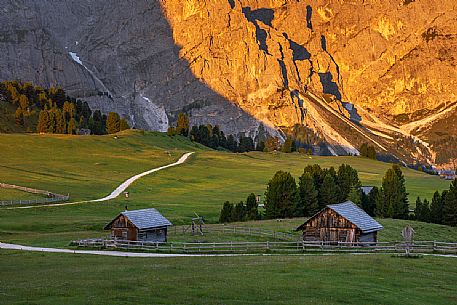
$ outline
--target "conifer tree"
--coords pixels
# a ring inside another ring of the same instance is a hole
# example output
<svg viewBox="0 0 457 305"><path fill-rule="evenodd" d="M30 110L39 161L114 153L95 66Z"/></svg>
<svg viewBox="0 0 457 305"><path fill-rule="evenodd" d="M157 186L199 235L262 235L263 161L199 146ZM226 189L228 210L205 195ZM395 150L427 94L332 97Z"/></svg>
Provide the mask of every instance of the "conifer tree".
<svg viewBox="0 0 457 305"><path fill-rule="evenodd" d="M120 121L120 131L126 130L131 128L130 127L126 119L124 118L123 117Z"/></svg>
<svg viewBox="0 0 457 305"><path fill-rule="evenodd" d="M55 129L55 133L59 134L63 134L66 133L66 125L64 116L61 110L60 109L56 109L54 112L55 116L55 123L56 121Z"/></svg>
<svg viewBox="0 0 457 305"><path fill-rule="evenodd" d="M320 208L322 208L330 204L334 204L338 203L339 192L339 188L335 181L334 176L329 172L327 172L324 178L321 186L319 190L319 204Z"/></svg>
<svg viewBox="0 0 457 305"><path fill-rule="evenodd" d="M67 134L76 134L76 120L73 118L71 118L67 126Z"/></svg>
<svg viewBox="0 0 457 305"><path fill-rule="evenodd" d="M444 224L446 224L452 226L457 226L457 179L456 179L451 183L449 191L446 194L444 204Z"/></svg>
<svg viewBox="0 0 457 305"><path fill-rule="evenodd" d="M438 191L436 191L433 196L430 208L430 220L432 223L441 224L443 223L443 211L444 201L442 197Z"/></svg>
<svg viewBox="0 0 457 305"><path fill-rule="evenodd" d="M249 220L254 220L258 219L258 214L259 216L258 209L258 205L255 194L253 193L252 193L247 197L246 204L246 219Z"/></svg>
<svg viewBox="0 0 457 305"><path fill-rule="evenodd" d="M375 209L376 211L376 204L380 195L379 192L380 192L378 187L373 187L373 189L366 196L363 192L362 195L362 208L365 212L371 216L376 216Z"/></svg>
<svg viewBox="0 0 457 305"><path fill-rule="evenodd" d="M189 133L189 118L185 113L181 112L178 115L177 123L176 128L176 133L187 137Z"/></svg>
<svg viewBox="0 0 457 305"><path fill-rule="evenodd" d="M295 180L289 172L278 171L270 181L269 181L265 195L265 209L266 217L271 219L274 218L285 218L293 216L299 197Z"/></svg>
<svg viewBox="0 0 457 305"><path fill-rule="evenodd" d="M28 109L29 105L29 101L27 97L23 94L20 94L19 97L19 104L22 110L25 111Z"/></svg>
<svg viewBox="0 0 457 305"><path fill-rule="evenodd" d="M319 211L318 198L318 192L315 187L313 178L309 172L304 172L299 179L299 200L296 208L295 215L298 216L311 216Z"/></svg>
<svg viewBox="0 0 457 305"><path fill-rule="evenodd" d="M42 110L41 110L39 114L39 117L37 127L37 132L40 133L46 133L48 132L49 118L48 112L46 108Z"/></svg>
<svg viewBox="0 0 457 305"><path fill-rule="evenodd" d="M106 120L106 130L108 134L112 134L116 133L120 131L120 115L115 112L109 112L108 116Z"/></svg>
<svg viewBox="0 0 457 305"><path fill-rule="evenodd" d="M245 220L246 208L242 200L237 204L236 204L233 210L232 215L232 221L243 221Z"/></svg>
<svg viewBox="0 0 457 305"><path fill-rule="evenodd" d="M232 204L228 201L227 200L224 204L220 214L219 223L227 223L232 221L233 208L233 204Z"/></svg>
<svg viewBox="0 0 457 305"><path fill-rule="evenodd" d="M361 203L360 194L357 194L357 190L359 190L361 183L358 177L358 171L353 168L349 165L343 164L338 168L337 179L337 183L339 187L339 193L338 202L342 202L348 199L350 191L353 191L353 195L354 199L359 198Z"/></svg>
<svg viewBox="0 0 457 305"><path fill-rule="evenodd" d="M376 215L380 217L387 217L404 219L408 218L409 211L407 194L405 184L405 180L400 168L398 165L393 165L393 167L387 171L382 181L382 188L383 200L378 203Z"/></svg>
<svg viewBox="0 0 457 305"><path fill-rule="evenodd" d="M15 121L16 125L21 126L25 125L24 124L24 120L23 109L22 111L21 107L18 107L15 113Z"/></svg>

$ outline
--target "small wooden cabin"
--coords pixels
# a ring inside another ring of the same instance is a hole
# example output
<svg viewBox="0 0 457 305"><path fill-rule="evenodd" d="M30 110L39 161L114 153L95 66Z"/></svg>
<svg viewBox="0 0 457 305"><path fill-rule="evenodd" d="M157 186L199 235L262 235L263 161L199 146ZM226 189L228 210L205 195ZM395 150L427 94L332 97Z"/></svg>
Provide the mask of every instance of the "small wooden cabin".
<svg viewBox="0 0 457 305"><path fill-rule="evenodd" d="M356 242L377 242L377 232L384 227L371 217L364 211L351 201L327 206L309 219L295 230L303 230L303 241Z"/></svg>
<svg viewBox="0 0 457 305"><path fill-rule="evenodd" d="M167 241L167 230L169 226L172 226L172 223L162 215L154 208L145 209L128 211L122 212L107 225L105 226L104 230L111 230L111 238L119 240L140 241L165 242Z"/></svg>

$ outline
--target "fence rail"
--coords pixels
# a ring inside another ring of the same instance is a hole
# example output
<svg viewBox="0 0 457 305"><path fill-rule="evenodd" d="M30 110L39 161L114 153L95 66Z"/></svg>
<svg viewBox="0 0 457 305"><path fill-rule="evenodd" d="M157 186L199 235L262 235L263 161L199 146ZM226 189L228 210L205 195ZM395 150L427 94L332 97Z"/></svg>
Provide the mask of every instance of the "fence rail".
<svg viewBox="0 0 457 305"><path fill-rule="evenodd" d="M41 204L57 202L61 202L69 200L70 196L68 195L63 195L54 193L44 190L35 189L26 187L3 183L0 183L0 188L15 189L26 192L36 194L40 194L46 196L50 198L43 198L28 200L4 200L0 201L0 206L20 205Z"/></svg>
<svg viewBox="0 0 457 305"><path fill-rule="evenodd" d="M203 234L215 232L227 234L234 234L247 235L261 237L270 237L274 239L280 240L291 241L295 241L300 238L301 238L301 234L297 234L287 233L275 231L266 230L258 228L246 227L242 227L226 225L206 225L203 229ZM175 226L174 229L169 229L168 234L171 236L175 235L179 233L190 233L191 226L183 226L179 227Z"/></svg>
<svg viewBox="0 0 457 305"><path fill-rule="evenodd" d="M235 253L276 252L302 253L305 252L353 252L368 253L372 252L395 253L405 252L407 248L412 253L430 253L457 254L457 243L451 243L432 241L419 241L408 244L401 242L357 242L353 243L347 242L310 242L306 241L284 242L224 242L202 243L169 243L115 240L95 239L80 240L74 241L70 245L80 247L100 248L160 252L187 253Z"/></svg>

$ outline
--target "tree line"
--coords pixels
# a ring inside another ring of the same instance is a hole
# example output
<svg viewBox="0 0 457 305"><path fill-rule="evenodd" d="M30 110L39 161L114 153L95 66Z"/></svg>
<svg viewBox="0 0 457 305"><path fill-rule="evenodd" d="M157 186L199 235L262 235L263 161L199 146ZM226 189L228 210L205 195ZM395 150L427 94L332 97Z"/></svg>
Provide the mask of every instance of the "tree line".
<svg viewBox="0 0 457 305"><path fill-rule="evenodd" d="M236 204L231 203L228 201L225 202L221 210L219 221L221 223L235 222L251 220L257 220L261 218L261 216L258 210L258 205L255 194L251 193L247 198L245 203L242 201Z"/></svg>
<svg viewBox="0 0 457 305"><path fill-rule="evenodd" d="M457 178L451 184L449 190L445 190L442 192L436 191L433 196L430 203L426 198L422 201L419 196L416 201L415 214L415 218L420 221L439 224L443 224L453 226L457 226Z"/></svg>
<svg viewBox="0 0 457 305"><path fill-rule="evenodd" d="M290 172L277 171L267 185L264 198L265 210L263 215L257 212L254 218L240 217L236 215L247 215L240 212L246 205L241 202L235 205L226 202L221 211L220 221L225 222L264 218L268 219L298 217L310 217L329 204L335 204L350 200L374 217L404 219L411 219L457 226L457 179L452 183L450 189L441 193L436 192L430 205L427 200L422 201L418 197L414 214L410 215L408 197L405 183L405 179L400 166L394 165L386 171L381 183L381 187L373 187L370 192L363 192L357 170L343 163L337 170L332 167L323 169L317 164L306 166L297 183ZM255 195L251 194L251 200L255 200Z"/></svg>
<svg viewBox="0 0 457 305"><path fill-rule="evenodd" d="M29 82L21 83L17 81L5 81L0 83L0 100L9 103L17 108L15 112L15 125L24 126L25 120L33 120L34 114L38 114L38 118L35 125L35 131L43 133L75 134L78 129L90 129L92 134L99 135L109 133L113 133L130 128L127 121L119 116L116 112L111 112L107 115L101 113L100 110L92 111L87 102L79 100L69 97L62 88L54 87L46 89L39 86L35 86Z"/></svg>
<svg viewBox="0 0 457 305"><path fill-rule="evenodd" d="M280 151L287 153L298 151L298 152L303 153L312 154L312 149L300 147L297 150L296 141L293 137L287 137L284 143L282 145L279 138L266 134L265 129L261 124L258 131L262 136L255 139L249 136L241 135L227 135L222 131L218 125L205 124L190 126L189 118L186 114L182 112L178 114L177 122L175 127L172 126L168 128L167 133L170 136L180 135L183 136L188 137L193 141L214 149L223 149L238 153L242 153L252 151L261 151L265 152Z"/></svg>

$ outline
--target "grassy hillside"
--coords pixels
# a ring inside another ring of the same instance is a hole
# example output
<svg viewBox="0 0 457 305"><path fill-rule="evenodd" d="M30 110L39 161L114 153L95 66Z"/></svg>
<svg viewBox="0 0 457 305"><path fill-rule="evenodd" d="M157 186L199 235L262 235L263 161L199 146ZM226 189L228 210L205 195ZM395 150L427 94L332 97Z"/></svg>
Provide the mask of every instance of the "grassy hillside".
<svg viewBox="0 0 457 305"><path fill-rule="evenodd" d="M0 201L5 200L30 200L37 199L45 197L45 195L39 194L35 194L22 191L14 189L8 189L0 188Z"/></svg>
<svg viewBox="0 0 457 305"><path fill-rule="evenodd" d="M95 304L99 305L130 304L268 304L404 304L457 304L455 285L457 278L455 258L425 257L417 259L405 259L389 255L287 256L219 257L171 258L123 258L6 251L0 251L0 269L2 273L0 280L0 292L3 304Z"/></svg>
<svg viewBox="0 0 457 305"><path fill-rule="evenodd" d="M244 200L249 193L263 194L268 181L277 170L290 170L297 179L307 164L319 163L323 166L338 166L342 163L348 163L358 169L363 185L379 185L382 177L390 165L372 160L356 157L311 157L298 154L264 153L255 152L243 154L236 154L212 151L181 137L172 138L160 133L142 133L138 131L128 131L115 136L16 135L0 135L0 149L2 156L0 167L0 181L42 189L63 194L70 193L72 200L95 199L108 194L123 181L133 175L154 167L174 162L186 151L196 152L186 164L147 176L134 183L129 189L130 199L121 198L103 203L88 203L72 206L14 210L0 209L0 240L20 242L25 244L65 246L72 239L103 236L102 227L128 205L130 209L155 207L176 224L188 224L196 211L210 222L217 221L220 208L225 200L235 201ZM406 181L411 200L418 195L430 197L435 189L446 189L450 183L436 177L405 169ZM6 193L0 188L0 198ZM451 237L445 240L455 240Z"/></svg>
<svg viewBox="0 0 457 305"><path fill-rule="evenodd" d="M90 136L49 135L27 134L0 134L0 148L2 160L0 164L0 181L8 183L48 190L56 193L65 194L69 193L73 200L95 199L109 193L122 182L130 176L155 167L176 161L185 151L199 151L205 147L179 137L172 139L164 134L158 133L148 133L143 134L139 131L127 131L116 135ZM0 188L0 197L3 192Z"/></svg>

